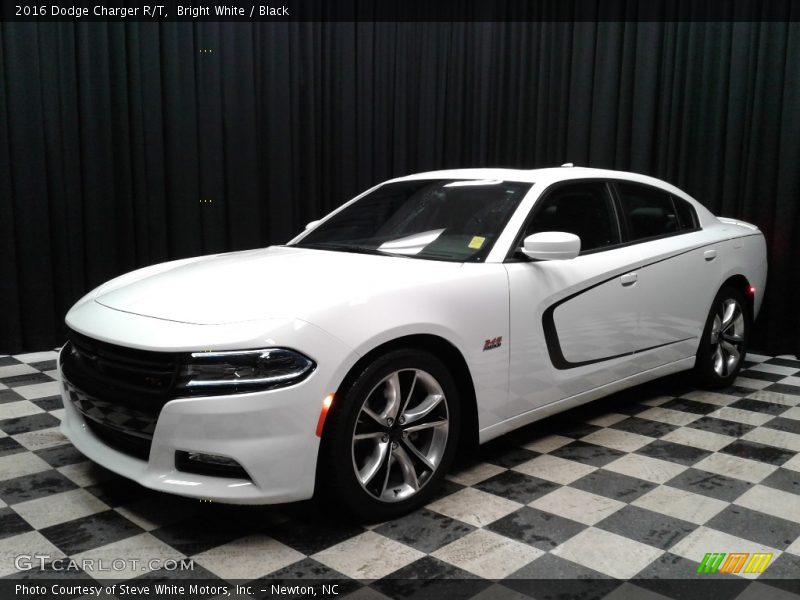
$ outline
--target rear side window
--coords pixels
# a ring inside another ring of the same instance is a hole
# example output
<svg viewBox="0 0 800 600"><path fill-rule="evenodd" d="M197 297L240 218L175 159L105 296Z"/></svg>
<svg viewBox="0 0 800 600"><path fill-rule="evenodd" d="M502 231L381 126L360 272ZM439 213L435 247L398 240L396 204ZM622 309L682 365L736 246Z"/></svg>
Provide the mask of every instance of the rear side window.
<svg viewBox="0 0 800 600"><path fill-rule="evenodd" d="M642 185L617 182L616 185L620 200L622 210L627 227L629 241L634 241L670 235L695 228L695 221L694 212L691 206L681 200L677 200L683 205L679 210L672 195L656 188Z"/></svg>
<svg viewBox="0 0 800 600"><path fill-rule="evenodd" d="M696 213L693 207L687 202L679 198L673 197L673 198L681 230L695 230L698 226Z"/></svg>

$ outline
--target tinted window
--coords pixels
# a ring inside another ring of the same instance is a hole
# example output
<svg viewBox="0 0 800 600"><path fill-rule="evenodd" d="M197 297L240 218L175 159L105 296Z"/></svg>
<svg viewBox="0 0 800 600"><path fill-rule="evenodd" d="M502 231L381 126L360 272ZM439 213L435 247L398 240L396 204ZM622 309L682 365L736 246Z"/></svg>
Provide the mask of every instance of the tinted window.
<svg viewBox="0 0 800 600"><path fill-rule="evenodd" d="M613 207L604 182L591 182L561 186L536 203L534 210L534 216L526 230L524 237L535 233L547 231L561 231L576 234L581 240L581 251L584 252L620 243L619 233Z"/></svg>
<svg viewBox="0 0 800 600"><path fill-rule="evenodd" d="M681 230L679 221L672 197L669 193L646 186L622 183L617 182L617 188L620 198L623 213L627 224L628 236L631 241L671 234Z"/></svg>
<svg viewBox="0 0 800 600"><path fill-rule="evenodd" d="M697 220L694 208L687 202L679 198L673 197L679 222L680 230L692 230L697 228Z"/></svg>

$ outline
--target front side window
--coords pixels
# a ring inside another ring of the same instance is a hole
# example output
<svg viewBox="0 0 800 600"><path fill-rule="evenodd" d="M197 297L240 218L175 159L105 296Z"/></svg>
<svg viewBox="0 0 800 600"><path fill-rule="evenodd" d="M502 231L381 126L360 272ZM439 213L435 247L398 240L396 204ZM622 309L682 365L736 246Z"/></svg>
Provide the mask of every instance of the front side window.
<svg viewBox="0 0 800 600"><path fill-rule="evenodd" d="M587 252L618 244L620 240L619 231L612 203L605 184L601 182L586 182L560 186L536 203L532 219L526 229L523 238L536 233L548 231L560 231L577 235L581 241L581 253Z"/></svg>
<svg viewBox="0 0 800 600"><path fill-rule="evenodd" d="M404 255L412 257L453 261L479 261L484 259L522 199L533 184L498 180L411 180L385 184L347 207L317 227L295 244L299 247L367 253Z"/></svg>
<svg viewBox="0 0 800 600"><path fill-rule="evenodd" d="M676 200L667 192L649 186L617 182L616 184L623 214L626 221L629 241L635 241L664 236L695 228L693 210L687 203L684 210L680 211L676 209Z"/></svg>

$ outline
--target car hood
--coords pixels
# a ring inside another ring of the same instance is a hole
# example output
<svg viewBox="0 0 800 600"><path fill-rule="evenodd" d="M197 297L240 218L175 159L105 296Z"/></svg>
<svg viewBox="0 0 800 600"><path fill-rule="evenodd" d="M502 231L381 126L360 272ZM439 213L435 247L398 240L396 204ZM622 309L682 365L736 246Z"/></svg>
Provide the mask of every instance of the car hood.
<svg viewBox="0 0 800 600"><path fill-rule="evenodd" d="M332 308L339 304L362 304L374 296L421 285L436 285L444 279L459 274L461 264L400 257L287 247L270 248L215 255L161 264L124 275L98 288L94 297L95 302L110 308L139 315L180 322L211 325L274 318L295 318L313 320L316 312Z"/></svg>

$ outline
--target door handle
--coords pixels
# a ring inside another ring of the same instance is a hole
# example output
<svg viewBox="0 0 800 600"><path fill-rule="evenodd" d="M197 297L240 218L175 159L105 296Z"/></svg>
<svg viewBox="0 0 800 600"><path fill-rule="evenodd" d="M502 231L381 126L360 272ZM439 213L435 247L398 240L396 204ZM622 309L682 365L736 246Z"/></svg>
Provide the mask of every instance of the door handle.
<svg viewBox="0 0 800 600"><path fill-rule="evenodd" d="M623 286L628 286L633 284L637 281L638 275L634 272L624 274L620 277L620 281Z"/></svg>
<svg viewBox="0 0 800 600"><path fill-rule="evenodd" d="M706 261L710 261L715 259L717 254L715 249L709 249L704 252L704 258Z"/></svg>

